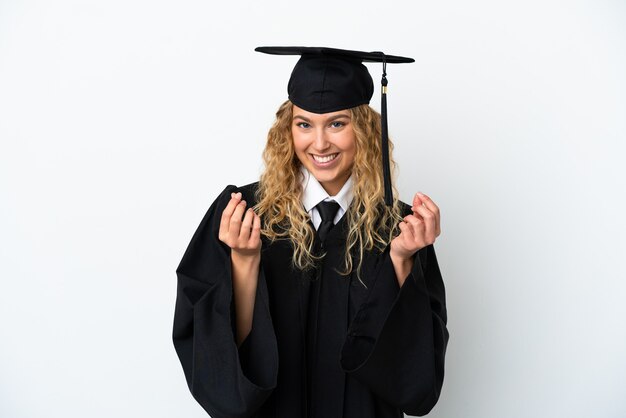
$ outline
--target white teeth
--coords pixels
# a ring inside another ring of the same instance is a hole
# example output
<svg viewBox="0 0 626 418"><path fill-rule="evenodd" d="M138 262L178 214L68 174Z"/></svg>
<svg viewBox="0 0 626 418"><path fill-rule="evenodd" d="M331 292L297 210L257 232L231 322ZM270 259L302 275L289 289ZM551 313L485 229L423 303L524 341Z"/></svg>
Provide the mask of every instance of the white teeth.
<svg viewBox="0 0 626 418"><path fill-rule="evenodd" d="M334 153L336 154L333 154L325 156L320 156L312 154L314 159L318 162L322 163L326 163L333 160L337 157L338 153Z"/></svg>

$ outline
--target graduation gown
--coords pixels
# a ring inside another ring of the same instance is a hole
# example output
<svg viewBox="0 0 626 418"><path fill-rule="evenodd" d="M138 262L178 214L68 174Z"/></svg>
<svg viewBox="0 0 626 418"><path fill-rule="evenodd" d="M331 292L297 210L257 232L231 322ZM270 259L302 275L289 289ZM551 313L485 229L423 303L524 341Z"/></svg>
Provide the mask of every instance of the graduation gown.
<svg viewBox="0 0 626 418"><path fill-rule="evenodd" d="M263 241L251 332L237 348L235 336L235 313L229 248L218 239L220 217L233 192L240 191L250 207L254 204L258 182L242 187L228 185L209 208L192 238L176 271L178 280L173 329L173 342L189 388L196 401L214 418L341 418L400 418L405 414L421 416L427 414L437 402L443 382L445 354L448 338L445 292L433 245L422 248L416 253L412 270L400 288L389 254L389 247L384 251L370 251L364 255L361 276L367 288L357 279L356 272L344 277L336 271L342 269L347 228L345 215L331 230L323 244L316 238L316 249L327 253L322 265L316 270L303 272L292 266L292 247L289 240ZM404 204L404 215L411 212L410 206Z"/></svg>

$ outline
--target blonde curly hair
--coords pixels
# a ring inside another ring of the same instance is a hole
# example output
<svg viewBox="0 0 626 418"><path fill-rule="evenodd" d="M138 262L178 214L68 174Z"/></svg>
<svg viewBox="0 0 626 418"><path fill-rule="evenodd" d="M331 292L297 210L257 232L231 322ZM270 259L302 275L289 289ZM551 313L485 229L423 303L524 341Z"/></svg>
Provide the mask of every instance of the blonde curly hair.
<svg viewBox="0 0 626 418"><path fill-rule="evenodd" d="M263 155L265 170L260 178L255 209L262 219L262 234L272 242L280 238L290 238L294 248L292 261L295 266L303 270L314 267L325 255L314 255L313 248L315 231L308 225L309 217L301 202L302 186L301 164L295 152L291 128L293 113L292 101L287 100L278 108L275 121L269 132ZM358 261L357 274L360 281L360 272L364 251L376 248L382 252L395 236L398 223L402 220L395 186L393 187L394 205L388 208L384 203L384 193L381 152L381 115L368 105L364 104L350 109L356 144L355 158L352 170L354 197L346 214L348 229L343 269L339 274L348 275L353 269L353 254ZM391 170L394 174L397 166L391 155L394 144L389 140Z"/></svg>

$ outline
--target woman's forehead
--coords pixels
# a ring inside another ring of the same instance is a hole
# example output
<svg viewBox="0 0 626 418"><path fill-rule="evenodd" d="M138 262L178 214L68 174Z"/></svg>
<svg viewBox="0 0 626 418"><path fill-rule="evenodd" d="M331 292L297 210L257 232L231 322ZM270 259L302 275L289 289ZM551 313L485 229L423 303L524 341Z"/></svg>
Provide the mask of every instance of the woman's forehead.
<svg viewBox="0 0 626 418"><path fill-rule="evenodd" d="M294 104L293 107L293 118L299 118L311 120L326 120L335 119L341 117L351 117L351 112L347 109L342 110L338 111L323 113L317 113L309 112L303 109L298 107Z"/></svg>

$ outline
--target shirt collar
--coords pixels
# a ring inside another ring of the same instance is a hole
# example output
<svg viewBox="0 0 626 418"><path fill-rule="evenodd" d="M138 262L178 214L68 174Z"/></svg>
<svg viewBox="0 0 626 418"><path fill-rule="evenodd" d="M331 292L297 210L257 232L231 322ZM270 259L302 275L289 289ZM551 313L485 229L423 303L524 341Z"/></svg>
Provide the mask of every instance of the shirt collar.
<svg viewBox="0 0 626 418"><path fill-rule="evenodd" d="M343 210L346 213L353 198L352 175L347 180L340 191L334 196L329 196L329 195L313 175L303 166L300 167L303 175L302 186L303 190L301 200L307 212L308 212L319 203L329 198L337 202Z"/></svg>

